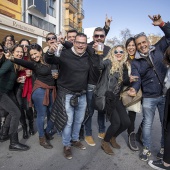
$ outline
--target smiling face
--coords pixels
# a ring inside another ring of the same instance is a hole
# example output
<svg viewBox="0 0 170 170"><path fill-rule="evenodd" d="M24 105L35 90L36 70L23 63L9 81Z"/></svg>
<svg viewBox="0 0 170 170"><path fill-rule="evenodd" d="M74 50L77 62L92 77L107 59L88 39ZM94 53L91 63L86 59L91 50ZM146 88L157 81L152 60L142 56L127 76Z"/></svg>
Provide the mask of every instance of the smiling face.
<svg viewBox="0 0 170 170"><path fill-rule="evenodd" d="M39 62L41 60L42 56L42 51L39 52L39 51L35 49L31 49L29 52L31 59L35 61L35 62Z"/></svg>
<svg viewBox="0 0 170 170"><path fill-rule="evenodd" d="M146 36L142 36L138 37L135 41L137 49L140 53L144 54L148 54L149 50L150 44Z"/></svg>
<svg viewBox="0 0 170 170"><path fill-rule="evenodd" d="M99 42L104 43L105 39L105 32L103 31L95 31L93 37L93 41L95 42Z"/></svg>
<svg viewBox="0 0 170 170"><path fill-rule="evenodd" d="M11 36L7 37L5 43L5 47L7 47L9 49L13 47L14 45L14 43L11 37L9 37Z"/></svg>
<svg viewBox="0 0 170 170"><path fill-rule="evenodd" d="M83 36L77 36L73 44L74 44L74 48L76 52L76 53L80 55L84 53L87 47L87 38Z"/></svg>
<svg viewBox="0 0 170 170"><path fill-rule="evenodd" d="M118 60L116 61L121 61L123 59L124 51L122 47L118 46L118 48L117 46L114 52L115 58Z"/></svg>
<svg viewBox="0 0 170 170"><path fill-rule="evenodd" d="M131 56L134 56L136 51L136 46L134 41L133 40L131 41L130 42L127 46L127 50L126 48L128 54Z"/></svg>
<svg viewBox="0 0 170 170"><path fill-rule="evenodd" d="M12 55L13 53L14 58L22 59L24 51L23 53L23 51L22 47L16 47L13 52Z"/></svg>
<svg viewBox="0 0 170 170"><path fill-rule="evenodd" d="M67 41L72 42L73 43L77 34L76 32L68 32L67 37Z"/></svg>

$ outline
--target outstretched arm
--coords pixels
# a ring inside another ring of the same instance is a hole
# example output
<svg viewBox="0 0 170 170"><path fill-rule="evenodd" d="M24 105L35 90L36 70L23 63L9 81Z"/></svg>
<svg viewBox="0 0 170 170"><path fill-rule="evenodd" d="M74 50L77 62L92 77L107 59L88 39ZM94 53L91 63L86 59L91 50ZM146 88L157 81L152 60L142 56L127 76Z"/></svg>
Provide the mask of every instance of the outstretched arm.
<svg viewBox="0 0 170 170"><path fill-rule="evenodd" d="M110 29L110 25L112 21L112 17L110 17L110 20L107 15L106 13L105 26L103 28L105 32L106 37Z"/></svg>

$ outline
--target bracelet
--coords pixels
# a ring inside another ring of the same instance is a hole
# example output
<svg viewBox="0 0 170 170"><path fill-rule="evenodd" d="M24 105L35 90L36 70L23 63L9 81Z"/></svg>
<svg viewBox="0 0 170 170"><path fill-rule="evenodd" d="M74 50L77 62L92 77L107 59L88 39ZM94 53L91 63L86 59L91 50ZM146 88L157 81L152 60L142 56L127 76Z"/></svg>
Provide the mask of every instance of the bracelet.
<svg viewBox="0 0 170 170"><path fill-rule="evenodd" d="M162 27L166 24L164 23L166 22L162 21L159 26Z"/></svg>

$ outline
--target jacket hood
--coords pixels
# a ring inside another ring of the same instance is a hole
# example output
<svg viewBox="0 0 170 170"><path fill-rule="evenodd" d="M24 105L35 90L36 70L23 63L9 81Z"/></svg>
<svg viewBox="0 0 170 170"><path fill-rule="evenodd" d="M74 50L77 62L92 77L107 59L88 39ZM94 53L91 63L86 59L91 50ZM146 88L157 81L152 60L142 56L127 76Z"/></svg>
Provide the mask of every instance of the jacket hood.
<svg viewBox="0 0 170 170"><path fill-rule="evenodd" d="M145 57L147 56L143 54L138 51L136 51L135 55L135 59L140 59ZM155 50L155 46L152 46L152 44L149 48L149 54L150 56L150 52L154 51Z"/></svg>

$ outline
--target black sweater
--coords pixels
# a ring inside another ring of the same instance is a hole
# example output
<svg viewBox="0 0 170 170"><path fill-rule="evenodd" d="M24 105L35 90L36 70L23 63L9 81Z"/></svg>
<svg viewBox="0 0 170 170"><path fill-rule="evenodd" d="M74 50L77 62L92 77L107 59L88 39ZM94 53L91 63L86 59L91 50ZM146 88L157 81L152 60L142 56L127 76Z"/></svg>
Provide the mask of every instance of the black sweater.
<svg viewBox="0 0 170 170"><path fill-rule="evenodd" d="M63 87L71 91L75 92L79 92L83 90L86 90L87 86L87 82L89 69L89 56L87 52L84 53L81 57L77 55L70 49L64 49L62 52L60 57L56 57L53 55L48 54L48 51L45 55L45 59L47 63L52 64L59 64L60 68L60 73L57 82L58 85Z"/></svg>
<svg viewBox="0 0 170 170"><path fill-rule="evenodd" d="M15 57L13 62L24 67L29 69L33 71L35 75L36 79L50 86L54 86L55 85L55 81L53 80L55 80L52 76L51 71L52 67L51 69L51 65L46 65L39 62L29 61L28 61L21 59L17 59Z"/></svg>

